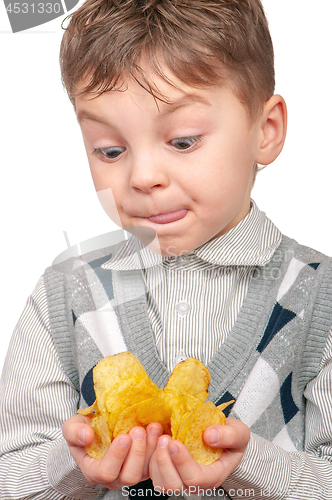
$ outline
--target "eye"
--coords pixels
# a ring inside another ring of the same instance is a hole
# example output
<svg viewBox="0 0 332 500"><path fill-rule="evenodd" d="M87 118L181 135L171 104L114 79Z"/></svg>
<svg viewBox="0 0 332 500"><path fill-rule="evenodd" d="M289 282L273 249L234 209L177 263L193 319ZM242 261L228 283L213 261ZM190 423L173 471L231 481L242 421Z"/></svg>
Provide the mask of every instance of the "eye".
<svg viewBox="0 0 332 500"><path fill-rule="evenodd" d="M170 143L173 147L179 151L186 151L192 149L193 149L194 146L198 144L198 142L202 140L202 136L194 136L190 137L186 137L173 139Z"/></svg>
<svg viewBox="0 0 332 500"><path fill-rule="evenodd" d="M114 147L98 148L94 150L92 154L96 155L99 158L104 161L113 161L117 159L125 150L125 148L116 146Z"/></svg>

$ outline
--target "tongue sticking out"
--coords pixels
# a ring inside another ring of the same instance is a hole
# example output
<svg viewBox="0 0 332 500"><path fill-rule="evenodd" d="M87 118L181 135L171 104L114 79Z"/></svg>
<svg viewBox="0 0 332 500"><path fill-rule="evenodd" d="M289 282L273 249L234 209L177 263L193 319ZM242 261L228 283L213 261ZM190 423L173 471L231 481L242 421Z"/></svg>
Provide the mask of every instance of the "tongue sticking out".
<svg viewBox="0 0 332 500"><path fill-rule="evenodd" d="M153 222L159 224L165 224L177 221L185 217L188 211L189 210L183 209L177 211L150 217L147 219Z"/></svg>

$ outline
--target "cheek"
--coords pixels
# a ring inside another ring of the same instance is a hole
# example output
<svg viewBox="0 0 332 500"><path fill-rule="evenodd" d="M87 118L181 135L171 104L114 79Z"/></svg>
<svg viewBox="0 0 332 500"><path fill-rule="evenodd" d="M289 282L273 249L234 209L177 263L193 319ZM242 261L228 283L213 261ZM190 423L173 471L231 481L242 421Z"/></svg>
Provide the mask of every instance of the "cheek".
<svg viewBox="0 0 332 500"><path fill-rule="evenodd" d="M100 204L110 219L122 228L121 220L120 222L121 206L120 201L122 197L120 192L119 185L114 182L111 177L107 168L103 168L98 165L98 168L90 161L90 170L94 185ZM112 186L118 186L115 188Z"/></svg>
<svg viewBox="0 0 332 500"><path fill-rule="evenodd" d="M104 210L110 219L115 223L121 227L120 217L115 198L112 189L108 188L103 190L98 190L97 193L98 198Z"/></svg>
<svg viewBox="0 0 332 500"><path fill-rule="evenodd" d="M121 192L123 189L123 185L126 180L121 174L121 170L114 165L110 163L103 162L99 160L94 158L89 159L90 170L94 185L97 192L103 190L109 189L113 189L115 198L121 198Z"/></svg>
<svg viewBox="0 0 332 500"><path fill-rule="evenodd" d="M223 191L226 196L236 196L237 192L240 196L242 192L247 190L251 185L253 172L255 162L255 158L252 143L246 136L243 140L237 140L230 144L222 158L222 161L219 162L219 178L216 184Z"/></svg>
<svg viewBox="0 0 332 500"><path fill-rule="evenodd" d="M90 170L91 174L95 188L97 192L108 188L111 186L108 177L105 173L104 169L100 168L100 166L97 167L93 159L89 159Z"/></svg>
<svg viewBox="0 0 332 500"><path fill-rule="evenodd" d="M207 161L201 171L201 175L196 178L193 175L192 190L194 199L200 208L202 216L209 218L213 218L217 212L223 217L227 218L229 214L234 215L248 195L252 185L254 160L250 151L239 142L236 147L220 149L218 154L211 156Z"/></svg>

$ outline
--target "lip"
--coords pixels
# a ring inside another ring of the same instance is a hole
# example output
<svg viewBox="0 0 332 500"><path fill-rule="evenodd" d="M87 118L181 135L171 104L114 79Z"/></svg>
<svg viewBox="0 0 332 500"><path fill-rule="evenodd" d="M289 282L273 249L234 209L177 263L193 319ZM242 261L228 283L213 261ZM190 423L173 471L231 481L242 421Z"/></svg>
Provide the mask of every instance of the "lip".
<svg viewBox="0 0 332 500"><path fill-rule="evenodd" d="M187 209L181 209L176 211L157 215L149 217L147 217L147 219L154 223L159 224L166 224L174 222L183 219L186 215L188 211Z"/></svg>

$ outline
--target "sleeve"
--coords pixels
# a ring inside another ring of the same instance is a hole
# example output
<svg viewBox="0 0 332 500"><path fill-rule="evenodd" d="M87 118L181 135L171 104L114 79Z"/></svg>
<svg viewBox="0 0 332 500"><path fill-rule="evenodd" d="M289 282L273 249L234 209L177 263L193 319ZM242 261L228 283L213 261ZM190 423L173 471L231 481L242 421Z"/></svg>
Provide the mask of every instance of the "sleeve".
<svg viewBox="0 0 332 500"><path fill-rule="evenodd" d="M88 482L70 455L68 447L62 435L62 426L65 420L76 414L79 396L63 369L54 346L50 332L47 302L43 278L41 278L29 299L13 334L5 362L0 383L1 398L0 403L0 500L7 500L58 500L87 499L92 500L102 498L107 490L97 485L93 485Z"/></svg>
<svg viewBox="0 0 332 500"><path fill-rule="evenodd" d="M305 450L301 452L288 452L253 433L241 463L222 485L233 499L242 498L245 494L259 500L310 500L314 499L331 500L332 496L332 356L332 328L325 347L318 375L307 386L304 393L306 400Z"/></svg>

